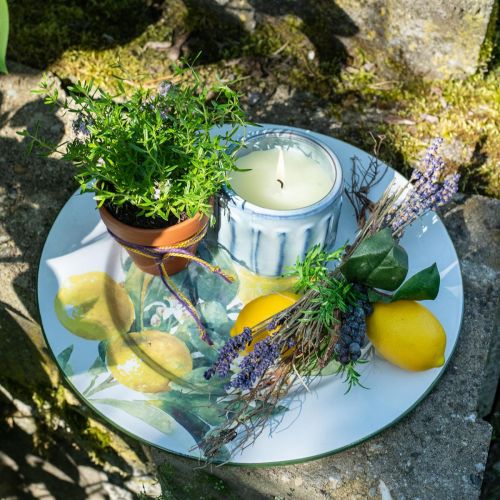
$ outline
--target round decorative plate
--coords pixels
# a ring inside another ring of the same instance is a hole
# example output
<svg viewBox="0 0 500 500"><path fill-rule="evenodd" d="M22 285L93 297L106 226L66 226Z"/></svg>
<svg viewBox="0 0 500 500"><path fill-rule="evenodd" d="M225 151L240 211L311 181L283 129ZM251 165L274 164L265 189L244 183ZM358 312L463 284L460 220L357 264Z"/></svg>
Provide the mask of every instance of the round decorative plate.
<svg viewBox="0 0 500 500"><path fill-rule="evenodd" d="M213 379L206 383L202 374L217 356L217 350L201 341L195 323L163 286L159 278L143 274L130 261L125 252L109 235L100 219L91 195L75 193L61 210L48 236L41 258L38 280L38 300L46 341L66 379L83 401L109 422L126 433L153 446L182 455L201 458L196 445L210 429L224 418L217 410L217 393L223 383ZM404 371L375 356L369 362L360 366L364 388L355 386L348 394L340 376L322 376L310 392L302 392L284 404L268 432L261 434L254 444L231 458L232 463L259 465L299 462L331 454L361 442L395 423L417 405L430 391L447 366L417 373ZM238 279L231 285L193 264L173 278L195 304L217 347L222 346L242 305L255 296L290 287L290 280L259 277L240 267L209 237L198 249L200 256L233 273ZM429 213L407 230L401 242L409 255L409 275L436 262L441 276L441 287L437 300L424 302L441 322L447 334L446 359L448 363L457 342L463 312L463 290L458 258L445 227L436 214ZM346 182L350 180L354 156L365 166L371 158L368 154L339 140L311 132L306 132L333 149L341 162ZM338 247L353 238L356 228L353 208L344 196L336 243ZM388 167L371 194L372 199L379 197L392 178L404 179ZM167 370L177 370L191 383L189 391L183 384L167 379L157 359L162 359ZM139 354L124 340L134 334L145 346ZM227 460L231 450L222 450L219 460Z"/></svg>

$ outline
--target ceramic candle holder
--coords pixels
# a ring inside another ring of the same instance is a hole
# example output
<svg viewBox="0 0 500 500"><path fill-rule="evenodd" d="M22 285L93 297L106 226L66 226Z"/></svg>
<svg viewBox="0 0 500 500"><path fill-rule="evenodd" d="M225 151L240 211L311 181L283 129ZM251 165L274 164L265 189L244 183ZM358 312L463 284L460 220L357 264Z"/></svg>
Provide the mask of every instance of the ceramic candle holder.
<svg viewBox="0 0 500 500"><path fill-rule="evenodd" d="M230 253L232 258L256 274L267 276L281 276L286 267L295 264L297 257L303 259L308 250L317 243L325 247L331 247L335 240L341 206L343 186L342 170L338 159L332 151L319 141L299 132L286 130L265 129L246 135L243 148L237 153L237 157L272 148L295 149L318 163L318 167L328 173L333 184L331 190L321 199L309 206L290 210L278 210L260 207L245 200L227 186L224 191L223 201L219 204L218 229L218 243ZM304 189L307 189L308 178L304 178ZM269 166L274 169L276 165Z"/></svg>

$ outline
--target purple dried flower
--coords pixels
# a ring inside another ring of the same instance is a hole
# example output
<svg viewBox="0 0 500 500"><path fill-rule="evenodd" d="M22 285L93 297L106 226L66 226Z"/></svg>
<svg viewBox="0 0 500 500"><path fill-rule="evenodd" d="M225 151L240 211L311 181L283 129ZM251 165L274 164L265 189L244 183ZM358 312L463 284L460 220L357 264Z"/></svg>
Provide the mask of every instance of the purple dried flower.
<svg viewBox="0 0 500 500"><path fill-rule="evenodd" d="M449 202L458 189L459 174L449 174L441 183L445 168L444 160L436 153L443 139L436 139L428 149L423 159L424 171L414 170L410 179L411 188L408 194L400 206L392 213L387 216L386 222L390 224L394 232L399 231L425 213Z"/></svg>
<svg viewBox="0 0 500 500"><path fill-rule="evenodd" d="M172 87L172 84L169 82L165 81L161 83L158 89L158 95L162 97L165 97L168 93Z"/></svg>
<svg viewBox="0 0 500 500"><path fill-rule="evenodd" d="M79 113L74 121L73 120L72 126L73 130L76 135L80 134L85 136L89 136L90 134L88 127L93 125L93 120L89 117L84 116L82 113Z"/></svg>
<svg viewBox="0 0 500 500"><path fill-rule="evenodd" d="M239 352L252 342L252 330L249 328L244 328L242 333L229 339L222 348L216 361L213 366L204 373L205 380L209 380L216 373L223 378L227 376L229 372L231 362L239 356Z"/></svg>
<svg viewBox="0 0 500 500"><path fill-rule="evenodd" d="M255 344L253 351L244 358L239 365L240 371L230 382L226 387L226 391L232 388L236 389L249 390L258 381L269 367L280 357L284 341L279 340L275 337L267 337L267 338Z"/></svg>
<svg viewBox="0 0 500 500"><path fill-rule="evenodd" d="M276 321L270 321L267 325L267 327L266 327L268 331L272 331L276 329L278 326Z"/></svg>

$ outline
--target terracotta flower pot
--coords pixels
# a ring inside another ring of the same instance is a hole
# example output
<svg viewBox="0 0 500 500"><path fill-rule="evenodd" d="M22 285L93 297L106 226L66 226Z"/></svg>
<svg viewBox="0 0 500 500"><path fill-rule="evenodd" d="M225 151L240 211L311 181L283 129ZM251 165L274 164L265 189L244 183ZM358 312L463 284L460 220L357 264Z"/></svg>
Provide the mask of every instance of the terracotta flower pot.
<svg viewBox="0 0 500 500"><path fill-rule="evenodd" d="M176 245L192 237L200 231L208 223L208 217L199 213L194 217L169 227L161 229L146 229L134 227L123 223L117 220L106 208L102 207L99 209L101 218L108 229L119 238L127 242L138 245L152 247L167 247ZM144 272L155 275L160 274L157 264L152 259L127 250L134 263ZM189 263L189 260L177 257L167 257L164 261L167 272L170 276L186 268ZM192 253L196 252L198 244L184 248Z"/></svg>

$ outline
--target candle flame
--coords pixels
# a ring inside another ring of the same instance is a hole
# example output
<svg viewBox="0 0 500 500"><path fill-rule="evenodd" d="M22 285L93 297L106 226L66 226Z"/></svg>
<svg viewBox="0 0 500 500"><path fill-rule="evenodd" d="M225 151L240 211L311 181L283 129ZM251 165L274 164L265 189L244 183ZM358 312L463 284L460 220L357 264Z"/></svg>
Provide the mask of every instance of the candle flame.
<svg viewBox="0 0 500 500"><path fill-rule="evenodd" d="M283 150L280 147L279 152L278 160L277 164L276 175L277 180L281 181L281 183L284 183L285 177L285 163Z"/></svg>

